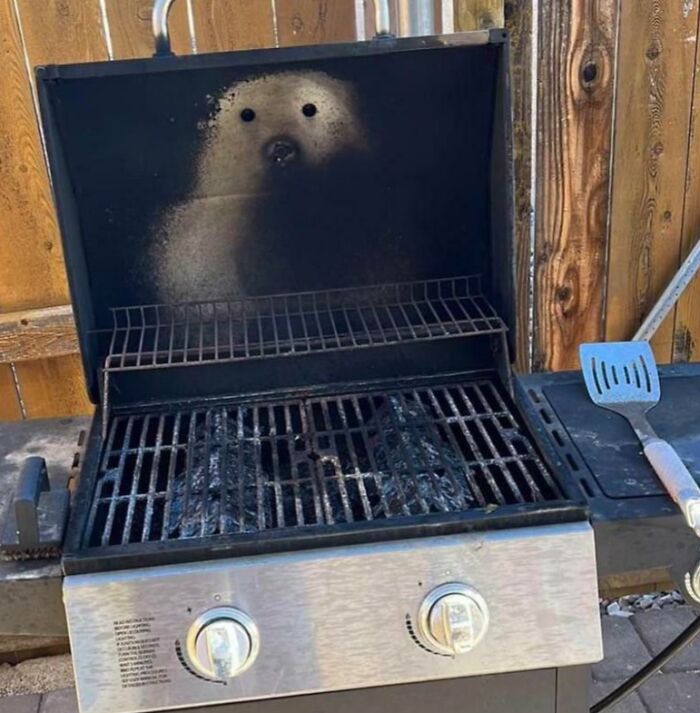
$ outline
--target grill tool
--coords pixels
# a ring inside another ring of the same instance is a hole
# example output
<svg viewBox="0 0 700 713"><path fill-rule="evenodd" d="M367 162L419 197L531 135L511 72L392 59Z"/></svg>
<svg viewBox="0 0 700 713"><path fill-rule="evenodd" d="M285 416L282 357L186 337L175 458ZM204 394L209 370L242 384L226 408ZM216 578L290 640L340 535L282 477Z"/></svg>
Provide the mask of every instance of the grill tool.
<svg viewBox="0 0 700 713"><path fill-rule="evenodd" d="M596 343L583 344L580 348L580 359L584 378L589 395L595 404L620 415L627 419L643 446L644 453L670 495L680 508L688 525L700 536L700 488L672 446L666 441L658 437L646 416L647 412L657 405L660 399L660 385L654 356L648 342Z"/></svg>
<svg viewBox="0 0 700 713"><path fill-rule="evenodd" d="M650 340L656 332L665 318L677 302L700 268L700 240L698 240L688 256L670 282L633 337L634 341Z"/></svg>
<svg viewBox="0 0 700 713"><path fill-rule="evenodd" d="M34 559L46 559L59 556L68 513L69 497L68 491L64 489L51 489L46 466L46 461L40 457L33 456L25 459L19 478L17 489L11 502L5 520L5 525L0 546L0 553L4 558L17 560Z"/></svg>

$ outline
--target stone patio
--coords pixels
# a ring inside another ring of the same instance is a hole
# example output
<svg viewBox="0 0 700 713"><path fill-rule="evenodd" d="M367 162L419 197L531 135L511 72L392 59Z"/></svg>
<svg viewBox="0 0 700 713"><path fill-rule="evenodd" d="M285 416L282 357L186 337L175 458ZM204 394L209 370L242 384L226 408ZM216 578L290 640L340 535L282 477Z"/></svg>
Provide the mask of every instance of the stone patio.
<svg viewBox="0 0 700 713"><path fill-rule="evenodd" d="M690 607L680 606L672 608L639 613L630 618L603 616L602 620L603 628L605 659L593 667L593 681L591 689L591 702L595 702L614 689L646 663L680 633L695 617ZM683 652L671 661L643 687L613 709L615 713L698 713L700 709L700 636Z"/></svg>
<svg viewBox="0 0 700 713"><path fill-rule="evenodd" d="M680 606L667 609L641 612L630 618L602 616L605 654L605 660L593 667L593 678L590 697L591 703L597 701L620 684L663 648L692 621L694 615L690 607ZM657 675L637 692L617 706L614 713L698 713L700 709L700 636L688 649L671 662ZM78 713L74 689L66 688L48 692L0 698L0 712L5 713Z"/></svg>

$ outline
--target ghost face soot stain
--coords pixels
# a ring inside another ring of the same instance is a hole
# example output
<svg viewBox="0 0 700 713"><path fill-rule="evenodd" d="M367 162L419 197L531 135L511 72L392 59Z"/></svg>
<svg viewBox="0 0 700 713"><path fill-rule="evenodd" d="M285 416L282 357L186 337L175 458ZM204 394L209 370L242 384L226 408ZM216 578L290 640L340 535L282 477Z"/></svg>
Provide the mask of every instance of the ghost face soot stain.
<svg viewBox="0 0 700 713"><path fill-rule="evenodd" d="M202 148L196 160L195 180L187 199L171 207L155 223L157 258L156 279L158 295L163 302L179 302L294 289L304 271L310 269L310 252L333 259L334 242L322 234L333 228L324 224L318 206L333 203L333 222L353 209L347 188L349 178L359 170L366 148L365 132L358 119L357 101L353 88L347 83L317 71L289 71L259 77L229 86L215 102L215 110L203 130ZM284 236L310 236L305 245Z"/></svg>

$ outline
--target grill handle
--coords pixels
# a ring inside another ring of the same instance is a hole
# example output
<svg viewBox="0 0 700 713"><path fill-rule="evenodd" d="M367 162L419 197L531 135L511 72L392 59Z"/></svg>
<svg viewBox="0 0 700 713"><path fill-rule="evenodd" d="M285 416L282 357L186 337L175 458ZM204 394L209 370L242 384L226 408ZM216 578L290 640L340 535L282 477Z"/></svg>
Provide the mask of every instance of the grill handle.
<svg viewBox="0 0 700 713"><path fill-rule="evenodd" d="M155 47L154 57L164 57L173 55L171 47L168 23L169 14L174 0L155 0L152 13L152 25ZM391 35L391 5L390 0L374 0L375 11L376 33L378 37Z"/></svg>
<svg viewBox="0 0 700 713"><path fill-rule="evenodd" d="M374 4L375 14L375 37L386 37L392 35L391 24L391 9L389 0L375 0Z"/></svg>
<svg viewBox="0 0 700 713"><path fill-rule="evenodd" d="M21 470L18 484L13 503L17 531L20 543L27 547L38 547L40 540L38 505L41 493L49 491L50 487L45 460L41 457L33 456L26 459Z"/></svg>
<svg viewBox="0 0 700 713"><path fill-rule="evenodd" d="M172 56L174 54L171 49L168 21L169 14L174 0L155 0L152 13L152 28L154 37L155 47L154 57Z"/></svg>

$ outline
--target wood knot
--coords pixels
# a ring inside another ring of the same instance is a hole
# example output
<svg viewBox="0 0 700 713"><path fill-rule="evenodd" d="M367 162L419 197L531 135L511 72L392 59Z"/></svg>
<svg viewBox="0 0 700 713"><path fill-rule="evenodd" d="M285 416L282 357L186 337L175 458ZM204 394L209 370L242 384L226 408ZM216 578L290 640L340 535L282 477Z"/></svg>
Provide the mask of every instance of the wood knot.
<svg viewBox="0 0 700 713"><path fill-rule="evenodd" d="M655 61L659 56L661 52L661 48L657 42L653 42L647 49L646 54L647 59L651 61Z"/></svg>
<svg viewBox="0 0 700 713"><path fill-rule="evenodd" d="M556 298L559 302L566 302L570 299L572 295L572 289L568 286L559 286L556 290L555 294Z"/></svg>
<svg viewBox="0 0 700 713"><path fill-rule="evenodd" d="M291 23L292 29L294 34L298 34L304 31L304 23L302 19L299 15L296 15L292 18Z"/></svg>
<svg viewBox="0 0 700 713"><path fill-rule="evenodd" d="M689 362L693 357L695 349L695 341L689 328L682 323L677 329L674 335L673 344L673 362Z"/></svg>
<svg viewBox="0 0 700 713"><path fill-rule="evenodd" d="M494 17L488 12L483 12L479 18L479 29L489 29L495 26Z"/></svg>
<svg viewBox="0 0 700 713"><path fill-rule="evenodd" d="M582 71L582 78L584 85L590 85L595 82L598 75L598 69L597 64L593 61L589 61L583 66Z"/></svg>
<svg viewBox="0 0 700 713"><path fill-rule="evenodd" d="M138 19L143 22L150 22L152 18L152 7L153 3L147 0L141 0L136 10L136 14Z"/></svg>

